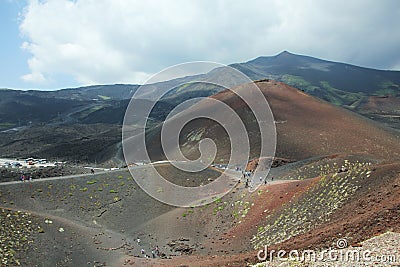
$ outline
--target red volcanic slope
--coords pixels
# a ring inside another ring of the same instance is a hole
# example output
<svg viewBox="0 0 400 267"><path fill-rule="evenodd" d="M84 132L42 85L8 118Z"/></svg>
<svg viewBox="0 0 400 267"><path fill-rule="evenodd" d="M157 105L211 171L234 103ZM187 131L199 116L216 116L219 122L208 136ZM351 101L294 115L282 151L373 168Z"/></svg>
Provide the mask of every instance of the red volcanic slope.
<svg viewBox="0 0 400 267"><path fill-rule="evenodd" d="M382 159L392 159L400 157L400 138L387 131L376 123L352 112L308 95L303 92L283 83L272 81L256 82L267 99L271 108L275 119L277 132L277 145L276 156L293 160L299 160L321 155L342 154L363 154ZM228 137L221 127L203 119L199 119L191 122L182 130L181 137L182 150L192 157L198 156L197 149L198 141L190 141L189 137L193 136L193 132L203 132L202 138L208 137L215 140L219 150L216 158L228 158L230 149ZM224 102L234 109L244 122L248 130L252 152L252 156L256 156L260 146L258 127L254 116L249 113L249 109L241 99L230 90L225 90L211 97ZM243 85L233 90L246 90L248 85ZM207 109L211 108L208 102L203 108Z"/></svg>

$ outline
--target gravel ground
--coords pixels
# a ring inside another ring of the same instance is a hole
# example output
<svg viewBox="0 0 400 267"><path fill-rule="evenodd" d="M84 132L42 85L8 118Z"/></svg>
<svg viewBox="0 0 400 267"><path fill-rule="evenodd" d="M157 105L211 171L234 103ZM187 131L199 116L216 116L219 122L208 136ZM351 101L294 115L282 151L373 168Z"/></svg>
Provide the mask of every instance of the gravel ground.
<svg viewBox="0 0 400 267"><path fill-rule="evenodd" d="M31 169L23 168L22 169L16 168L0 168L0 182L16 181L19 180L22 174L30 174L33 179L44 178L60 176L72 175L90 173L90 169L85 168L81 167L69 166L53 166L55 167L35 168L29 168Z"/></svg>
<svg viewBox="0 0 400 267"><path fill-rule="evenodd" d="M273 267L278 266L315 267L337 267L335 266L347 267L376 266L376 267L393 266L400 266L400 233L391 232L387 232L383 234L372 238L361 243L356 246L351 246L346 248L340 249L337 247L332 249L332 254L326 253L322 254L321 252L316 253L315 260L307 260L307 256L305 261L301 261L295 260L296 256L291 260L286 258L280 260L276 259L277 252L275 252L275 260L263 262L252 266L255 267L260 267L269 266ZM346 246L347 244L346 239L341 239L336 246ZM299 252L299 256L307 254Z"/></svg>

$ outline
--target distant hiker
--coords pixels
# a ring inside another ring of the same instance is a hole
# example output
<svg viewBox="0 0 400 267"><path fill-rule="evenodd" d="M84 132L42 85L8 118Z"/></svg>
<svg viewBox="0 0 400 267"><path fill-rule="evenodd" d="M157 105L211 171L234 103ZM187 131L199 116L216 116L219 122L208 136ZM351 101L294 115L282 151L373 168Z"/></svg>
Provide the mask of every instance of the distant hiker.
<svg viewBox="0 0 400 267"><path fill-rule="evenodd" d="M21 176L21 181L24 182L25 180L25 175L23 173Z"/></svg>
<svg viewBox="0 0 400 267"><path fill-rule="evenodd" d="M144 255L145 253L145 251L142 247L141 252L141 254Z"/></svg>
<svg viewBox="0 0 400 267"><path fill-rule="evenodd" d="M155 258L156 258L156 255L154 250L152 250L151 253L152 253L152 257Z"/></svg>
<svg viewBox="0 0 400 267"><path fill-rule="evenodd" d="M140 238L137 238L137 242L139 245L141 241Z"/></svg>
<svg viewBox="0 0 400 267"><path fill-rule="evenodd" d="M94 174L95 172L93 168L91 168L91 173Z"/></svg>
<svg viewBox="0 0 400 267"><path fill-rule="evenodd" d="M265 186L267 183L268 183L266 178L264 181Z"/></svg>
<svg viewBox="0 0 400 267"><path fill-rule="evenodd" d="M249 181L250 180L246 179L245 188L248 188L249 186Z"/></svg>
<svg viewBox="0 0 400 267"><path fill-rule="evenodd" d="M271 181L275 180L274 179L273 175L271 178Z"/></svg>

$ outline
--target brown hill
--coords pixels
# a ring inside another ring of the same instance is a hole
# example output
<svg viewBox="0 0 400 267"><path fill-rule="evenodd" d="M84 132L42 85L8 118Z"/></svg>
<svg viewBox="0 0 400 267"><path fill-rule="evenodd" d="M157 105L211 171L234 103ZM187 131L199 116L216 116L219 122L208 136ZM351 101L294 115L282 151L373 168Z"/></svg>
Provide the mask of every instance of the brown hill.
<svg viewBox="0 0 400 267"><path fill-rule="evenodd" d="M390 96L373 96L367 97L358 102L353 108L359 113L367 117L385 124L389 127L400 129L400 95L394 96L388 95Z"/></svg>
<svg viewBox="0 0 400 267"><path fill-rule="evenodd" d="M277 133L277 139L276 156L293 160L299 160L321 155L344 154L363 154L382 159L388 159L399 158L400 154L399 137L391 133L381 126L352 112L328 103L308 95L301 91L282 83L270 80L257 82L258 86L268 101L274 116ZM219 162L225 161L229 158L231 145L226 131L218 124L210 120L202 118L189 122L182 130L180 134L180 145L183 153L189 158L196 158L200 155L197 148L199 140L206 138L212 138L217 145L218 151L216 159ZM236 95L232 91L226 90L211 97L222 101L234 109L245 124L249 137L251 152L251 157L256 157L260 147L260 134L257 121L247 105ZM152 158L165 158L160 149L160 128L151 133L148 145ZM199 110L214 108L209 103L204 102L204 106L200 106ZM235 91L246 90L249 85L244 85L234 89Z"/></svg>
<svg viewBox="0 0 400 267"><path fill-rule="evenodd" d="M246 266L257 261L256 257L257 249L263 245L285 249L326 248L343 236L353 245L372 236L390 230L399 231L399 164L388 161L399 161L399 138L376 124L353 113L316 99L284 84L271 81L257 83L269 102L275 118L277 133L277 156L284 162L298 160L276 168L270 172L277 178L251 193L240 182L230 193L210 204L202 207L175 208L157 201L140 189L127 170L77 177L51 180L37 179L30 183L2 184L0 190L0 204L6 208L0 214L0 221L16 225L20 220L19 216L7 217L10 210L20 210L32 212L34 218L26 217L22 222L30 220L46 231L28 233L37 249L28 254L21 252L15 256L23 265L32 266L44 261L46 265L80 265L85 264L119 266ZM186 125L181 132L180 143L185 154L193 159L198 155L197 142L206 137L214 138L218 148L217 160L226 160L231 150L226 133L221 126L206 119L197 119ZM249 112L249 108L230 91L225 91L213 96L231 106L243 120L250 137L252 156L256 155L260 145L260 137L254 115ZM205 177L199 172L190 176L166 164L157 165L159 173L172 175L173 182L186 186L194 185L206 178L216 174L214 169L204 171ZM161 157L157 129L150 133L151 140L148 144L154 157ZM155 259L148 259L154 246L160 246L161 256ZM199 104L198 109L213 109L212 105L205 102ZM5 236L20 233L6 227ZM141 176L137 168L132 175ZM234 90L247 90L246 85ZM221 115L229 119L229 113Z"/></svg>

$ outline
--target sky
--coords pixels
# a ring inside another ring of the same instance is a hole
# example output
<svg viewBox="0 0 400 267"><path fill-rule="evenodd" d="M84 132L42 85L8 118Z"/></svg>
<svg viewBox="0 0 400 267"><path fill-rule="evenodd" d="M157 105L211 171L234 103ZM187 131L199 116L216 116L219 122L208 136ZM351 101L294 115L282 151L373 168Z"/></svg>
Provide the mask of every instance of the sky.
<svg viewBox="0 0 400 267"><path fill-rule="evenodd" d="M324 59L378 69L400 70L400 1L396 0L266 0L262 1L228 0L149 0L143 1L123 0L0 0L0 88L49 90L97 84L113 84L117 83L142 84L152 75L169 66L190 61L209 61L227 64L247 61L260 56L271 56L286 50L296 54L307 55Z"/></svg>

